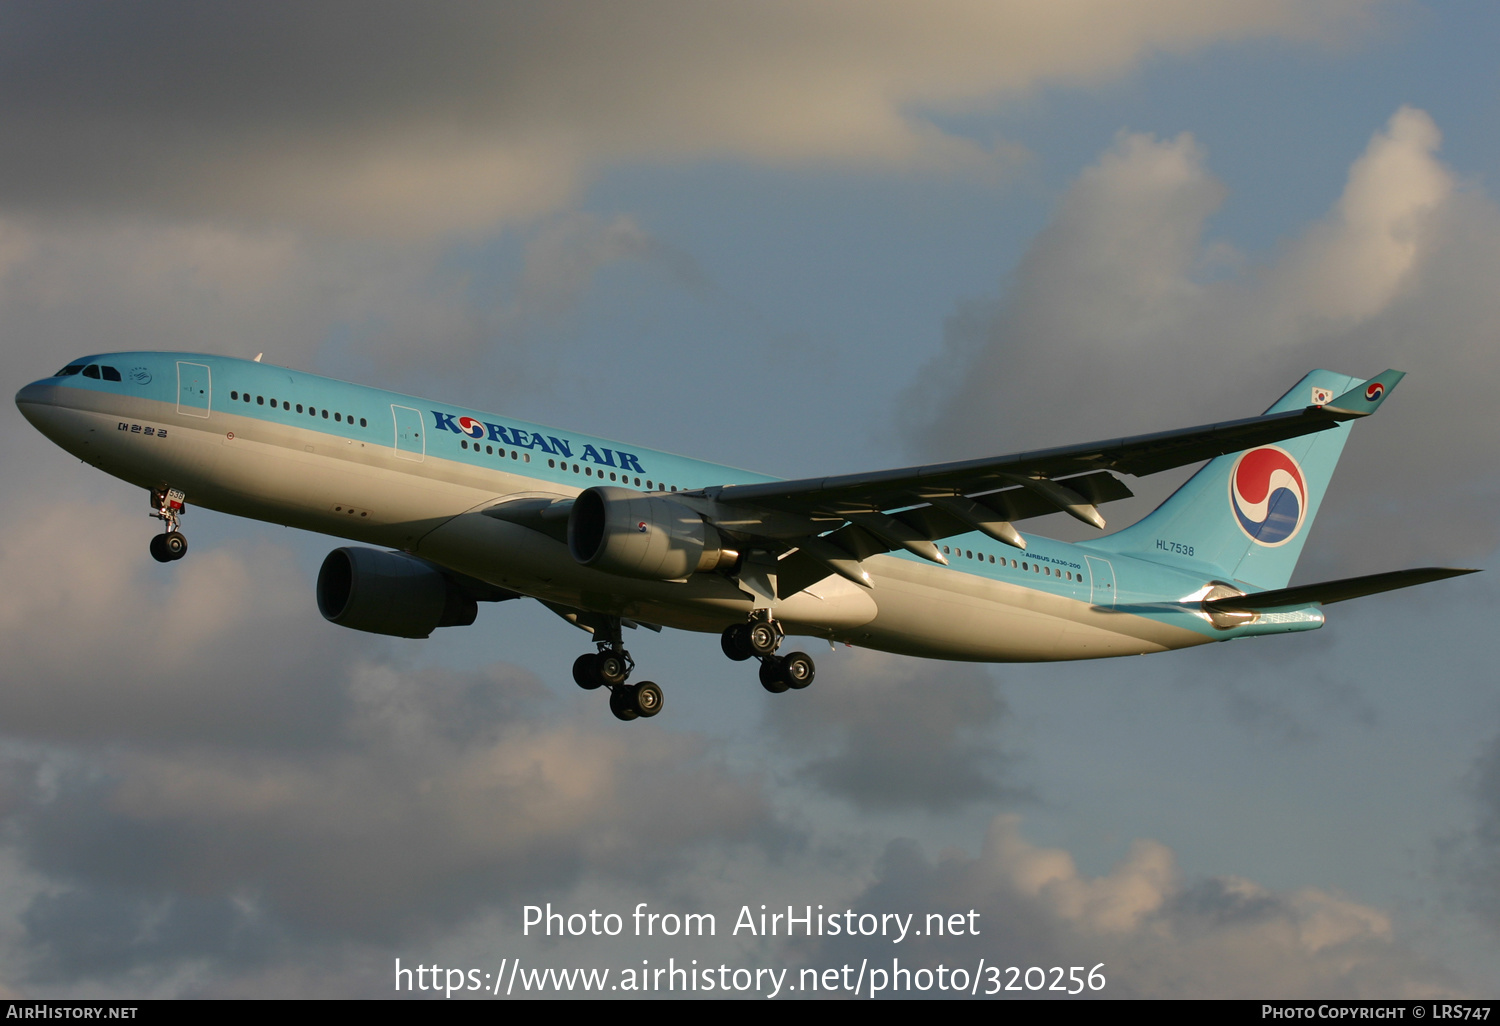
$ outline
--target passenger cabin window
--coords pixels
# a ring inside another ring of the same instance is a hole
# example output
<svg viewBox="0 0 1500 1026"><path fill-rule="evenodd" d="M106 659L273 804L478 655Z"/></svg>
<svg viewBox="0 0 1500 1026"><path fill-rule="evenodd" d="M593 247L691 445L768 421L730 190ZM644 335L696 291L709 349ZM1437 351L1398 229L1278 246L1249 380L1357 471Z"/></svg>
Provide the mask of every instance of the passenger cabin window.
<svg viewBox="0 0 1500 1026"><path fill-rule="evenodd" d="M97 365L89 365L83 369L83 376L94 379L99 379L101 375Z"/></svg>

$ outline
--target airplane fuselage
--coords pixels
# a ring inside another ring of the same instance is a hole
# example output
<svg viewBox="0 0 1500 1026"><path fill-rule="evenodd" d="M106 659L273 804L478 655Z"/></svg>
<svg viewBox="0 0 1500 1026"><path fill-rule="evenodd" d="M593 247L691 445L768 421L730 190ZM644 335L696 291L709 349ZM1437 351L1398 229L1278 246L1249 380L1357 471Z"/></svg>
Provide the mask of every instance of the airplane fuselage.
<svg viewBox="0 0 1500 1026"><path fill-rule="evenodd" d="M763 475L256 362L207 355L137 352L87 358L100 373L46 378L22 389L16 401L29 420L52 440L84 461L141 489L180 488L189 504L407 552L448 570L560 606L694 631L717 632L750 615L753 598L729 575L701 571L677 580L638 580L580 565L563 537L483 513L500 502L522 498L569 499L598 484L680 498L712 486L775 481ZM1020 551L977 532L943 539L946 567L901 551L865 559L869 588L833 574L775 602L774 614L788 631L896 653L957 660L1026 661L1091 658L1155 652L1254 634L1320 627L1323 614L1313 608L1223 628L1191 605L1217 583L1212 573L1031 536Z"/></svg>

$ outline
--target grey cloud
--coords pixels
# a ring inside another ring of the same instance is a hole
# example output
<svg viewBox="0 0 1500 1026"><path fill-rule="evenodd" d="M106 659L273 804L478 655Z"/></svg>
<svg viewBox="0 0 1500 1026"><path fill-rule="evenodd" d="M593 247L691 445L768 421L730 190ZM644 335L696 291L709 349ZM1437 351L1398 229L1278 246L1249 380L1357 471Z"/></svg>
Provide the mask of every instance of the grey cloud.
<svg viewBox="0 0 1500 1026"><path fill-rule="evenodd" d="M552 383L556 368L565 358L570 317L596 274L609 265L632 263L691 295L708 296L713 287L690 256L660 241L625 214L603 219L576 210L544 218L514 240L525 266L514 278L489 279L447 253L423 246L344 242L272 229L167 224L46 221L34 218L0 219L0 311L6 319L8 364L37 378L83 353L127 349L196 351L250 358L263 351L271 363L302 369L338 366L339 376L384 383L399 375L411 390L443 391L479 405L533 394Z"/></svg>
<svg viewBox="0 0 1500 1026"><path fill-rule="evenodd" d="M712 287L690 255L672 249L645 232L634 219L620 214L608 222L580 210L555 217L541 223L527 246L526 267L520 286L520 304L527 314L554 318L571 311L599 268L625 260L635 260L655 264L686 291L704 293Z"/></svg>
<svg viewBox="0 0 1500 1026"><path fill-rule="evenodd" d="M343 946L411 942L460 925L506 901L571 888L584 879L652 885L707 847L778 846L782 834L756 784L729 773L696 737L657 731L644 735L578 725L558 712L534 678L503 664L468 674L359 664L346 679L348 714L319 750L269 752L200 744L153 752L133 747L64 759L46 789L35 784L9 809L8 833L27 863L50 881L22 915L29 945L38 952L30 979L106 978L129 971L159 976L190 960L206 961L220 980L261 968L299 946L330 958Z"/></svg>
<svg viewBox="0 0 1500 1026"><path fill-rule="evenodd" d="M148 533L142 512L54 505L48 516L13 525L0 552L0 575L10 583L0 604L0 634L7 657L0 675L0 712L11 735L58 739L233 738L261 744L305 743L326 735L342 703L335 684L351 648L313 617L310 584L282 551L201 550L165 579L142 553Z"/></svg>
<svg viewBox="0 0 1500 1026"><path fill-rule="evenodd" d="M1486 745L1474 762L1468 783L1476 808L1476 819L1470 831L1445 839L1440 845L1440 856L1446 876L1456 886L1460 905L1480 919L1490 930L1500 935L1500 734Z"/></svg>
<svg viewBox="0 0 1500 1026"><path fill-rule="evenodd" d="M852 659L829 661L812 688L798 694L796 703L777 702L767 705L769 726L789 750L812 757L802 764L798 775L865 810L919 809L946 810L975 801L1019 796L999 775L1005 761L996 748L996 731L1005 716L1005 703L988 669L968 664L937 665L861 651Z"/></svg>
<svg viewBox="0 0 1500 1026"><path fill-rule="evenodd" d="M0 306L10 327L5 344L9 364L38 378L82 353L131 349L211 352L250 358L263 351L271 363L312 370L324 359L336 360L345 371L393 373L429 366L442 373L481 362L507 297L472 290L467 275L444 265L437 254L423 247L355 246L273 230L147 222L111 223L15 218L0 221Z"/></svg>
<svg viewBox="0 0 1500 1026"><path fill-rule="evenodd" d="M1416 957L1397 940L1390 915L1343 896L1310 888L1276 892L1248 880L1226 877L1184 881L1171 851L1159 843L1138 840L1108 874L1092 877L1080 871L1066 850L1036 846L1022 836L1017 816L997 816L977 857L952 849L932 860L912 841L890 845L871 886L850 901L850 908L913 912L919 925L927 913L979 912L980 937L918 937L893 950L888 940L876 946L861 939L820 942L808 955L829 962L871 957L871 965L888 965L894 953L906 968L972 965L981 951L992 965L1104 965L1105 996L1171 998L1430 997L1454 993L1454 981L1439 968Z"/></svg>
<svg viewBox="0 0 1500 1026"><path fill-rule="evenodd" d="M1378 725L1377 706L1368 693L1373 683L1360 674L1361 666L1344 664L1339 654L1342 631L1326 630L1309 637L1253 639L1177 653L1151 675L1172 682L1183 697L1206 692L1222 703L1228 717L1242 728L1280 745L1300 745L1320 741L1331 727L1352 724L1368 730Z"/></svg>
<svg viewBox="0 0 1500 1026"><path fill-rule="evenodd" d="M23 918L30 950L24 968L27 978L40 982L117 976L151 963L180 961L186 956L225 958L250 965L263 961L280 934L227 897L200 898L185 894L158 899L101 887L42 895L35 899Z"/></svg>
<svg viewBox="0 0 1500 1026"><path fill-rule="evenodd" d="M301 222L359 234L461 231L560 208L602 161L734 157L776 162L846 162L891 167L983 165L990 155L920 118L917 109L958 109L1050 82L1094 83L1126 71L1148 54L1248 38L1328 39L1358 23L1367 3L1244 5L1223 2L1077 6L863 3L701 5L661 0L627 7L605 3L455 5L419 8L393 3L322 3L272 8L254 4L39 4L6 7L0 50L0 204L61 210L92 208Z"/></svg>

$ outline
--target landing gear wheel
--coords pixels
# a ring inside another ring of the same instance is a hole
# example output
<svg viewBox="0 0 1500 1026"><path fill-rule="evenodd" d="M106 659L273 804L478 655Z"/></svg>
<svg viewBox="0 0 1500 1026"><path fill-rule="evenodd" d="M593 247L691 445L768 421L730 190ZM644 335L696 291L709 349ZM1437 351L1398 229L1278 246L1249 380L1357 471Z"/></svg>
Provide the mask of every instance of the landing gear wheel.
<svg viewBox="0 0 1500 1026"><path fill-rule="evenodd" d="M648 718L657 715L663 707L664 697L662 690L655 682L645 681L633 686L633 704L639 716L643 718Z"/></svg>
<svg viewBox="0 0 1500 1026"><path fill-rule="evenodd" d="M630 673L630 664L622 654L607 650L593 655L594 663L594 674L601 683L613 687L624 684Z"/></svg>
<svg viewBox="0 0 1500 1026"><path fill-rule="evenodd" d="M171 560L181 559L186 553L188 544L185 535L174 530L162 536L163 540L163 547Z"/></svg>
<svg viewBox="0 0 1500 1026"><path fill-rule="evenodd" d="M811 684L815 676L815 666L813 661L807 654L800 652L792 652L783 658L781 662L781 677L788 687L795 689L802 689Z"/></svg>
<svg viewBox="0 0 1500 1026"><path fill-rule="evenodd" d="M578 686L586 690L594 690L602 686L603 681L599 679L595 671L597 658L595 653L585 653L577 658L573 666L573 677Z"/></svg>
<svg viewBox="0 0 1500 1026"><path fill-rule="evenodd" d="M736 661L746 661L755 654L750 641L750 625L746 623L736 623L725 629L721 636L721 647L725 655L729 658Z"/></svg>
<svg viewBox="0 0 1500 1026"><path fill-rule="evenodd" d="M775 656L769 656L762 659L759 674L761 685L769 692L779 694L788 690L789 686L783 674L783 666L784 660Z"/></svg>
<svg viewBox="0 0 1500 1026"><path fill-rule="evenodd" d="M175 557L166 550L166 534L157 534L151 538L149 546L151 555L156 561L164 563L172 561Z"/></svg>
<svg viewBox="0 0 1500 1026"><path fill-rule="evenodd" d="M753 654L763 658L773 656L781 640L781 634L772 623L765 621L759 621L748 625L748 642Z"/></svg>
<svg viewBox="0 0 1500 1026"><path fill-rule="evenodd" d="M625 721L633 720L642 714L635 704L635 689L625 686L621 686L612 690L609 702L610 710L616 718Z"/></svg>

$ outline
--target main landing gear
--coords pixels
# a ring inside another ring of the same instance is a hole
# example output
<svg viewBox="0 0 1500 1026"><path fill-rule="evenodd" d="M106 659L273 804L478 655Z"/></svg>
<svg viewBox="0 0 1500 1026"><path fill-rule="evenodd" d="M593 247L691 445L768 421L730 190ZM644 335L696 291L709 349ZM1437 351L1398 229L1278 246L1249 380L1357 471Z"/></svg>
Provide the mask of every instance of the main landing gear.
<svg viewBox="0 0 1500 1026"><path fill-rule="evenodd" d="M574 680L582 688L592 691L605 686L610 690L609 706L612 713L622 721L654 717L664 706L663 690L656 682L646 681L633 685L626 683L636 664L621 644L619 620L612 618L610 622L610 638L597 641L598 652L580 655L573 665Z"/></svg>
<svg viewBox="0 0 1500 1026"><path fill-rule="evenodd" d="M180 489L164 488L152 490L150 494L153 511L151 516L163 520L166 533L154 536L150 543L150 552L154 559L163 563L181 559L187 552L187 539L179 530L180 518L185 512L185 495Z"/></svg>
<svg viewBox="0 0 1500 1026"><path fill-rule="evenodd" d="M802 689L811 684L815 676L815 662L804 652L793 652L781 657L777 652L785 636L780 624L762 614L761 618L732 625L724 630L721 636L721 646L726 656L735 661L745 661L753 657L760 660L759 676L762 685L768 692L781 693L791 689Z"/></svg>

